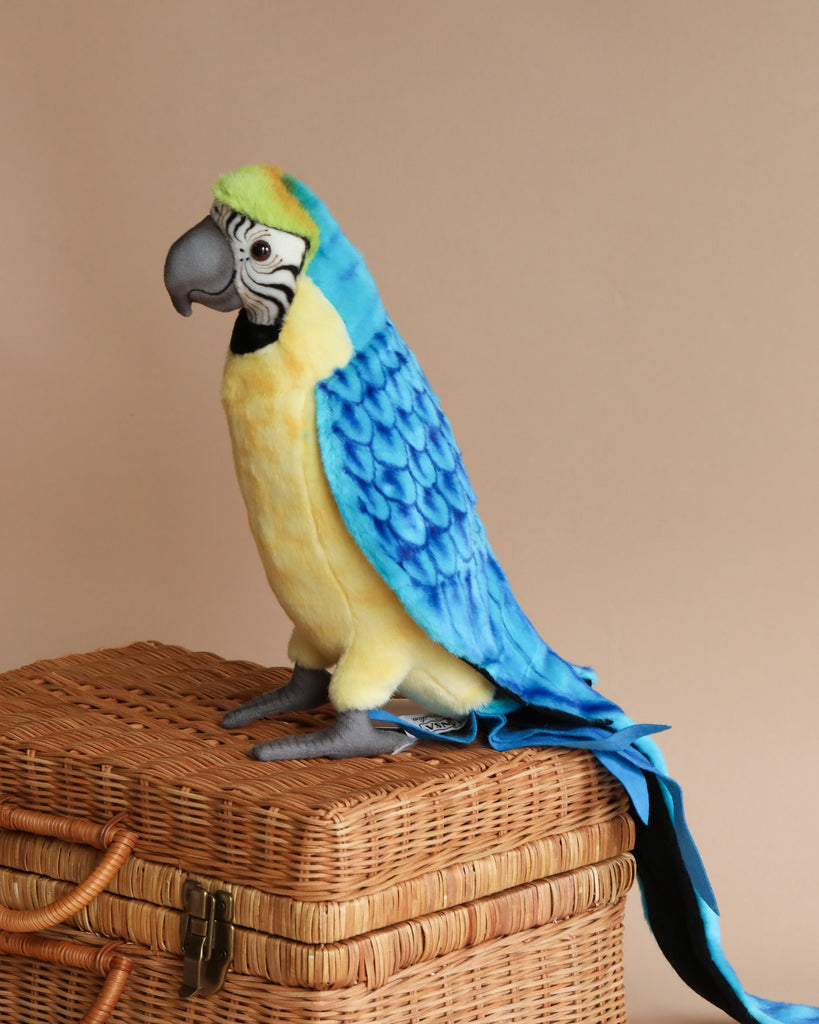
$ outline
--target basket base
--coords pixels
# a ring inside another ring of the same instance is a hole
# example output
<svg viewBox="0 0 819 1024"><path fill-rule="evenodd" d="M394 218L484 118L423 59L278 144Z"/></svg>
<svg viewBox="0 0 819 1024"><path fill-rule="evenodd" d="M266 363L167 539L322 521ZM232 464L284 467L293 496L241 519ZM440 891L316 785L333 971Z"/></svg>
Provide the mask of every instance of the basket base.
<svg viewBox="0 0 819 1024"><path fill-rule="evenodd" d="M622 952L624 898L568 918L447 955L397 972L375 991L363 985L329 991L289 988L256 978L231 973L225 988L215 996L182 1000L176 995L180 976L179 958L130 944L122 949L136 962L129 983L109 1019L110 1024L268 1024L272 1019L282 1024L460 1024L496 1022L506 1024L626 1024ZM79 1021L96 997L101 980L80 972L29 962L15 955L0 960L0 1019L32 1024Z"/></svg>

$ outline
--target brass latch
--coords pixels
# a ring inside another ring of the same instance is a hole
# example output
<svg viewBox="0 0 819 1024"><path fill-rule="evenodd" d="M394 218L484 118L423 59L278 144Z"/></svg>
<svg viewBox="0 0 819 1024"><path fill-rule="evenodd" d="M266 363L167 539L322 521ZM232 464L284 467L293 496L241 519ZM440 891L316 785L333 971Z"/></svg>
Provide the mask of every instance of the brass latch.
<svg viewBox="0 0 819 1024"><path fill-rule="evenodd" d="M183 981L179 991L179 997L188 998L196 993L211 995L219 991L223 985L234 954L233 897L228 891L207 892L198 882L188 879L183 888L184 913L181 922L181 939L184 958L183 967Z"/></svg>

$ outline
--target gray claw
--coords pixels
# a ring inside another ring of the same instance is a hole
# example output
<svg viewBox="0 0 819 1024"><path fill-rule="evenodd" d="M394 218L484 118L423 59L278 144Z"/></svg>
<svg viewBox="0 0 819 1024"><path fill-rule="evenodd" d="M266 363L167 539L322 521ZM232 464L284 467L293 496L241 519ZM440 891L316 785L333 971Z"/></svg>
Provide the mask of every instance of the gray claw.
<svg viewBox="0 0 819 1024"><path fill-rule="evenodd" d="M309 669L296 664L289 682L283 686L256 697L225 714L220 723L226 728L234 728L273 714L290 711L306 710L318 707L328 702L330 673L320 669Z"/></svg>
<svg viewBox="0 0 819 1024"><path fill-rule="evenodd" d="M400 731L376 728L371 721L366 711L347 711L339 714L335 722L330 727L300 736L292 736L255 745L251 751L251 756L263 761L299 759L310 759L320 757L339 759L355 757L370 757L395 753L409 748L415 742L414 738Z"/></svg>

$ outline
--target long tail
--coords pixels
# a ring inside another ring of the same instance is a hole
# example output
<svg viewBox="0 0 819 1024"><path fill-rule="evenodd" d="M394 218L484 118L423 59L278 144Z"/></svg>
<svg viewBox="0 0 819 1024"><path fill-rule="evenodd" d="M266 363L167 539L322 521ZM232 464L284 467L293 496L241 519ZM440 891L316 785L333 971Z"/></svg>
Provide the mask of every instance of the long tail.
<svg viewBox="0 0 819 1024"><path fill-rule="evenodd" d="M648 821L637 821L637 839L635 853L647 920L665 956L686 984L741 1024L819 1024L819 1008L763 999L746 993L722 948L718 915L715 902L700 891L686 852L686 844L696 851L685 823L679 786L666 775L659 748L646 738L638 744L651 761L653 770L646 773L649 795Z"/></svg>
<svg viewBox="0 0 819 1024"><path fill-rule="evenodd" d="M819 1008L766 1000L746 993L722 949L716 901L698 851L685 822L681 787L668 775L660 750L648 735L663 730L665 726L636 725L612 704L613 729L562 721L542 709L506 694L474 714L457 733L433 734L384 712L370 712L374 717L395 722L416 736L470 743L483 727L491 746L500 750L529 746L560 746L587 749L624 785L630 797L637 830L635 853L647 920L666 958L688 986L741 1024L819 1024Z"/></svg>

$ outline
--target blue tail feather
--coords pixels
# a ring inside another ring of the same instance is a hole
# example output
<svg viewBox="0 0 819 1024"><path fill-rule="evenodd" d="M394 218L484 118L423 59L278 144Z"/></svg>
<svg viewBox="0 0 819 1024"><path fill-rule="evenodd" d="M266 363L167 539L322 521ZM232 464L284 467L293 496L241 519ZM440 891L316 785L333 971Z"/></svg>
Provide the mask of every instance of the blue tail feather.
<svg viewBox="0 0 819 1024"><path fill-rule="evenodd" d="M435 735L382 711L370 712L375 719L397 723L416 736L466 743L472 742L482 729L491 747L502 750L528 746L560 746L591 750L603 766L622 783L631 800L637 833L635 852L646 917L666 958L689 987L742 1024L819 1024L819 1008L762 999L745 992L722 949L716 901L702 861L686 822L680 785L668 775L659 749L649 736L667 727L635 724L611 704L614 726L608 728L556 718L543 708L505 692L493 702L473 713L457 733Z"/></svg>

